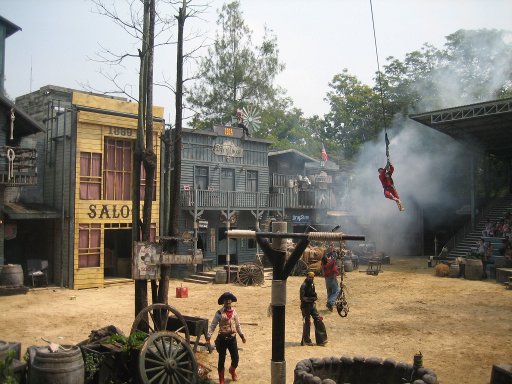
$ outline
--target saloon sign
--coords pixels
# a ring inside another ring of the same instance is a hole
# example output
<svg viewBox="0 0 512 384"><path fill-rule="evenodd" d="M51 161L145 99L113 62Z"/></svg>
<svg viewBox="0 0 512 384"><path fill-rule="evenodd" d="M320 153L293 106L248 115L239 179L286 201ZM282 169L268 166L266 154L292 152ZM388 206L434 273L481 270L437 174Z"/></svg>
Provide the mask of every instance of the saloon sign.
<svg viewBox="0 0 512 384"><path fill-rule="evenodd" d="M92 204L87 208L89 208L88 217L92 219L116 219L120 218L125 219L130 218L131 210L129 206L125 204L121 205L113 204Z"/></svg>
<svg viewBox="0 0 512 384"><path fill-rule="evenodd" d="M243 157L243 148L238 146L232 142L231 141L227 141L222 144L215 144L213 147L213 151L216 155L220 156L235 157Z"/></svg>

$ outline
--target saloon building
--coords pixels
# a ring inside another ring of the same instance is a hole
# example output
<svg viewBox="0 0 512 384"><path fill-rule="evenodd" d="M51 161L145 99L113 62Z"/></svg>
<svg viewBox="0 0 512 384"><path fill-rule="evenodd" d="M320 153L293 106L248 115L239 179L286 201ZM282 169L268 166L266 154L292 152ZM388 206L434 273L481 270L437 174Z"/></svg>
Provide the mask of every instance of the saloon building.
<svg viewBox="0 0 512 384"><path fill-rule="evenodd" d="M32 249L24 258L43 258L49 261L49 280L62 286L78 289L104 286L111 279L117 277L131 277L132 233L131 196L133 152L136 137L138 105L122 99L89 94L54 86L46 86L32 93L16 98L16 104L44 126L45 133L38 137L40 177L36 186L23 189L18 204L38 202L50 207L58 214L50 221L36 231L32 228L31 235L43 234L47 241L31 245ZM155 240L159 229L159 181L157 177L153 199L151 226L151 238ZM160 159L160 136L163 129L163 108L155 107L154 151ZM144 198L144 173L142 173L141 194Z"/></svg>

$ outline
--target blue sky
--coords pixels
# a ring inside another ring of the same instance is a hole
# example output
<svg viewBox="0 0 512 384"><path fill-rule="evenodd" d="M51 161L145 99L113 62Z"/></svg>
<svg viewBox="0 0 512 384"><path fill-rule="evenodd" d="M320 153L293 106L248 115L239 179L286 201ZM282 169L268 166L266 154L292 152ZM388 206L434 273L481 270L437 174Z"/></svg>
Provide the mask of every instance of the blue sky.
<svg viewBox="0 0 512 384"><path fill-rule="evenodd" d="M259 43L265 25L274 31L277 36L281 59L286 65L286 70L277 79L278 84L286 89L297 107L301 108L308 117L316 113L321 116L328 111L328 106L323 100L328 90L328 82L345 68L369 85L377 68L369 0L241 0L241 7L246 21L252 30L254 43ZM107 18L91 12L96 6L87 0L2 0L1 15L23 29L6 40L6 90L12 98L49 84L81 89L86 82L98 90L112 89L111 85L98 72L108 68L92 60L100 50L100 44L108 48L133 52L138 45ZM512 0L373 0L373 6L381 67L385 62L385 57L393 56L403 60L405 53L420 48L426 41L440 48L445 41L445 37L459 29L491 28L512 30ZM175 54L172 47L160 50L156 59L155 78L166 76L174 82ZM185 26L204 31L213 37L216 27L216 11L225 2L214 0L202 21L196 20ZM166 108L166 119L173 119L174 99L170 92L161 89L155 91L155 103ZM123 79L124 83L137 84L137 71L135 66L126 68ZM125 1L115 0L116 5L121 9Z"/></svg>

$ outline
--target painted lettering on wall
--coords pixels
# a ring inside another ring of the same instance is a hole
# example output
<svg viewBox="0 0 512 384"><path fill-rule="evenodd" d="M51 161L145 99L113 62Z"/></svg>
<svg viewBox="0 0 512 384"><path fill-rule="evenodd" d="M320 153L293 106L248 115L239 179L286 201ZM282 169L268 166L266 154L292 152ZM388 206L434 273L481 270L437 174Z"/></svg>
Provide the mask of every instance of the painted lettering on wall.
<svg viewBox="0 0 512 384"><path fill-rule="evenodd" d="M90 204L89 207L89 211L88 216L92 219L106 219L129 218L131 210L128 205L104 204L99 205L97 204Z"/></svg>
<svg viewBox="0 0 512 384"><path fill-rule="evenodd" d="M238 146L232 142L228 141L221 144L214 144L213 148L213 152L217 155L219 156L236 157L243 157L243 148Z"/></svg>
<svg viewBox="0 0 512 384"><path fill-rule="evenodd" d="M132 129L119 127L111 127L113 126L109 127L109 133L110 135L123 136L128 136L128 137L132 136Z"/></svg>

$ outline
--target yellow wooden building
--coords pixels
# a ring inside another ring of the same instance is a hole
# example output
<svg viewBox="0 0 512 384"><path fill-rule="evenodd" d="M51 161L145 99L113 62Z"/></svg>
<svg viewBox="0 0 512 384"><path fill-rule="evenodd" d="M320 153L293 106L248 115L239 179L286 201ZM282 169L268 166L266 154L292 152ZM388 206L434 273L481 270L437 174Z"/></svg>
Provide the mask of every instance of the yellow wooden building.
<svg viewBox="0 0 512 384"><path fill-rule="evenodd" d="M37 186L41 191L44 203L60 211L60 218L48 224L49 237L53 239L50 252L46 252L50 266L50 279L54 284L76 289L102 287L111 279L131 278L132 232L131 198L132 188L133 151L136 137L138 104L114 97L95 95L52 86L47 86L33 93L18 98L15 102L24 106L35 119L44 122L47 134L40 140L43 148L41 183ZM152 209L151 234L153 239L157 237L159 224L160 178L160 139L164 124L162 107L155 107L153 111L155 120L154 127L154 151L158 159ZM143 201L145 180L142 171L141 186L141 200Z"/></svg>

